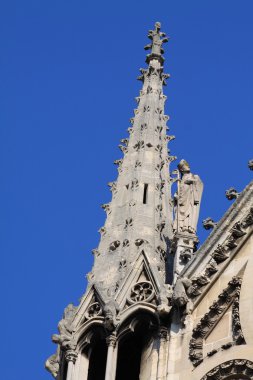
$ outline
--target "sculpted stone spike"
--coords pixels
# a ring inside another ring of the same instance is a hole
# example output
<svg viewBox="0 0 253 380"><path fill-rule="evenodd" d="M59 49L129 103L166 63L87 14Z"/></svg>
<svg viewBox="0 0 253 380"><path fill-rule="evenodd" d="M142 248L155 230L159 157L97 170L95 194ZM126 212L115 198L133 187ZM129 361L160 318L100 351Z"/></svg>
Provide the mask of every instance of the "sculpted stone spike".
<svg viewBox="0 0 253 380"><path fill-rule="evenodd" d="M126 218L125 225L124 229L127 230L128 228L133 226L133 219L132 218L128 218L127 220Z"/></svg>
<svg viewBox="0 0 253 380"><path fill-rule="evenodd" d="M162 132L163 128L162 126L158 126L155 128L155 132L158 134L160 134Z"/></svg>
<svg viewBox="0 0 253 380"><path fill-rule="evenodd" d="M172 162L176 160L177 160L177 156L173 156L169 155L168 158L168 162ZM168 151L168 155L170 152L171 151Z"/></svg>
<svg viewBox="0 0 253 380"><path fill-rule="evenodd" d="M156 231L160 233L162 232L165 226L165 222L163 220L162 222L156 225Z"/></svg>
<svg viewBox="0 0 253 380"><path fill-rule="evenodd" d="M120 140L121 143L126 145L127 146L128 146L129 140L128 138L125 138Z"/></svg>
<svg viewBox="0 0 253 380"><path fill-rule="evenodd" d="M195 175L190 172L190 166L185 160L181 160L178 167L181 177L178 182L178 188L177 192L174 197L175 207L175 218L173 228L175 232L186 232L192 234L196 234L196 231L199 213L200 205L203 189L203 184L198 175Z"/></svg>
<svg viewBox="0 0 253 380"><path fill-rule="evenodd" d="M155 149L156 151L161 153L163 149L162 145L158 144ZM164 163L164 160L163 161Z"/></svg>
<svg viewBox="0 0 253 380"><path fill-rule="evenodd" d="M138 151L144 148L144 141L139 141L132 147L137 151Z"/></svg>
<svg viewBox="0 0 253 380"><path fill-rule="evenodd" d="M241 193L236 192L238 191L233 188L229 188L231 189L228 189L225 193L227 199L230 200L237 199L240 194Z"/></svg>
<svg viewBox="0 0 253 380"><path fill-rule="evenodd" d="M166 135L166 141L169 142L175 139L176 137L173 135Z"/></svg>
<svg viewBox="0 0 253 380"><path fill-rule="evenodd" d="M116 189L116 182L109 182L108 185L109 186L111 191L114 191L112 190Z"/></svg>
<svg viewBox="0 0 253 380"><path fill-rule="evenodd" d="M109 203L107 204L102 204L101 207L107 214L108 216L111 212L110 204Z"/></svg>
<svg viewBox="0 0 253 380"><path fill-rule="evenodd" d="M212 229L218 224L214 222L212 218L209 217L204 220L202 222L204 229L208 230L211 229Z"/></svg>
<svg viewBox="0 0 253 380"><path fill-rule="evenodd" d="M92 253L95 257L98 257L100 255L100 251L99 253L98 249L94 249L93 248Z"/></svg>
<svg viewBox="0 0 253 380"><path fill-rule="evenodd" d="M135 241L135 245L138 247L140 247L142 244L147 243L148 245L148 241L143 239L136 239Z"/></svg>
<svg viewBox="0 0 253 380"><path fill-rule="evenodd" d="M252 159L250 160L249 160L248 164L248 168L251 170L253 170L253 159Z"/></svg>
<svg viewBox="0 0 253 380"><path fill-rule="evenodd" d="M166 79L170 78L170 74L163 73L162 76L162 82L165 87L167 84L167 83Z"/></svg>
<svg viewBox="0 0 253 380"><path fill-rule="evenodd" d="M98 231L101 235L101 236L105 236L107 232L105 227L101 227Z"/></svg>
<svg viewBox="0 0 253 380"><path fill-rule="evenodd" d="M142 123L140 129L141 131L142 132L147 129L147 125L145 122L143 125Z"/></svg>
<svg viewBox="0 0 253 380"><path fill-rule="evenodd" d="M136 190L139 186L139 181L136 179L135 178L132 182L131 187L132 190Z"/></svg>
<svg viewBox="0 0 253 380"><path fill-rule="evenodd" d="M120 245L120 241L119 240L115 240L117 241L112 242L109 247L110 252L111 251L115 251Z"/></svg>
<svg viewBox="0 0 253 380"><path fill-rule="evenodd" d="M124 239L123 243L123 247L129 247L129 240L128 239Z"/></svg>
<svg viewBox="0 0 253 380"><path fill-rule="evenodd" d="M129 151L128 150L126 146L120 144L119 146L118 144L119 149L125 154Z"/></svg>
<svg viewBox="0 0 253 380"><path fill-rule="evenodd" d="M148 73L148 70L146 69L140 68L141 75L137 77L137 80L139 80L143 82L144 82L144 80ZM141 90L140 94L141 92L141 96L143 94Z"/></svg>
<svg viewBox="0 0 253 380"><path fill-rule="evenodd" d="M121 166L123 162L123 159L117 159L119 160L115 160L114 163L116 165Z"/></svg>

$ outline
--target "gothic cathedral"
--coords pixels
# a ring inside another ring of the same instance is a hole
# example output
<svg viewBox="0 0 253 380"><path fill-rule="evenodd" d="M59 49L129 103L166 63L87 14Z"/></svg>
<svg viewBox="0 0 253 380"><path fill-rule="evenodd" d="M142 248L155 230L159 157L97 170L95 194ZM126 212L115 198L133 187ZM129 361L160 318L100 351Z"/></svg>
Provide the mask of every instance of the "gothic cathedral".
<svg viewBox="0 0 253 380"><path fill-rule="evenodd" d="M203 189L201 178L192 172L188 162L180 160L177 170L170 171L170 164L177 158L171 155L167 145L175 138L167 133L168 116L163 113L166 97L163 93L163 88L169 75L163 72L163 46L168 40L158 21L148 35L151 43L144 48L150 51L146 59L147 67L142 70L139 78L143 83L129 130L129 138L122 139L119 147L124 157L115 161L118 168L118 179L108 184L112 194L111 202L102 206L106 213L106 221L100 232L101 236L99 246L93 250L94 266L88 276L88 287L78 306L68 305L58 326L59 333L52 336L52 340L57 346L56 352L46 362L46 367L57 380L170 380L253 379L253 180L240 194L234 189L229 189L225 196L234 202L217 224L210 217L203 221L203 227L212 230L205 242L198 248L197 225ZM171 187L174 182L178 190L172 197ZM253 159L247 165L253 171Z"/></svg>

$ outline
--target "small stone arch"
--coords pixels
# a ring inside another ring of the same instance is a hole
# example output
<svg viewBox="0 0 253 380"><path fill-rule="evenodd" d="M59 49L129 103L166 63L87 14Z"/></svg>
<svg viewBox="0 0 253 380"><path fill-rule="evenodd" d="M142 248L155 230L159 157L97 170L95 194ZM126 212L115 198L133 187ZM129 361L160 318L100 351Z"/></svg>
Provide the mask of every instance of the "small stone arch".
<svg viewBox="0 0 253 380"><path fill-rule="evenodd" d="M104 380L105 374L107 355L106 333L102 324L97 323L97 321L90 324L89 329L84 330L80 336L78 343L78 349L80 358L79 361L79 376L84 379L91 380ZM97 366L97 360L99 356L99 364L101 365Z"/></svg>
<svg viewBox="0 0 253 380"><path fill-rule="evenodd" d="M141 372L143 354L150 343L159 330L159 326L157 318L152 313L139 310L132 314L123 322L118 331L118 352L116 376L116 380L125 380L130 378L133 380L138 380Z"/></svg>
<svg viewBox="0 0 253 380"><path fill-rule="evenodd" d="M253 362L246 359L237 359L228 361L225 362L220 364L210 371L203 377L202 376L201 380L244 380L242 379L249 380L253 380Z"/></svg>

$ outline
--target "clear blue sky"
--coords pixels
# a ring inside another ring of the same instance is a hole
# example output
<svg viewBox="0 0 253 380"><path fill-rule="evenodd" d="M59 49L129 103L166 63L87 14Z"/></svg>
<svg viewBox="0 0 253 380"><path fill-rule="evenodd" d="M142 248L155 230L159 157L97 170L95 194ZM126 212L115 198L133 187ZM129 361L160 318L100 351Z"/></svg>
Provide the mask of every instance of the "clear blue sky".
<svg viewBox="0 0 253 380"><path fill-rule="evenodd" d="M45 359L54 352L55 347L50 341L65 306L72 301L76 304L86 288L85 274L91 269L92 261L91 249L97 246L99 237L97 230L103 225L105 216L99 205L111 199L106 183L116 178L116 169L112 162L122 156L117 144L125 136L135 106L134 97L138 95L141 83L136 80L139 68L145 66L145 52L143 48L148 42L146 34L156 21L161 21L163 29L172 38L166 46L166 71L172 75L165 92L168 97L166 111L171 117L170 126L177 139L171 143L172 154L190 161L193 172L200 175L205 185L200 219L210 216L218 220L230 205L223 194L231 185L241 191L253 177L247 166L248 159L253 158L253 4L252 0L178 0L144 1L30 0L15 1L1 1L0 18L1 58L0 63L1 91L0 141L1 147L1 196L1 252L4 270L1 275L2 304L1 375L4 380L35 380L50 379L50 375L43 369ZM207 234L200 226L200 236L203 241Z"/></svg>

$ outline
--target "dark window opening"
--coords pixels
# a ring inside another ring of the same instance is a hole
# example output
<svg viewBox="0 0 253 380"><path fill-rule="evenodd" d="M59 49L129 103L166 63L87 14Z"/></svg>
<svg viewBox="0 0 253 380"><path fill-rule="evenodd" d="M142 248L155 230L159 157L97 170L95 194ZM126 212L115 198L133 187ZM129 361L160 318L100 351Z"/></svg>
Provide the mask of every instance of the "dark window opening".
<svg viewBox="0 0 253 380"><path fill-rule="evenodd" d="M148 190L148 184L144 184L143 200L143 204L147 204L147 200Z"/></svg>
<svg viewBox="0 0 253 380"><path fill-rule="evenodd" d="M119 350L117 365L116 380L139 380L140 371L141 357L143 345L141 337L137 335L130 336L120 345Z"/></svg>
<svg viewBox="0 0 253 380"><path fill-rule="evenodd" d="M107 357L107 346L105 340L100 339L93 345L89 360L88 380L104 380L105 378L106 361Z"/></svg>
<svg viewBox="0 0 253 380"><path fill-rule="evenodd" d="M116 380L139 380L142 375L142 354L146 351L147 347L151 344L154 330L150 331L151 320L149 316L142 314L136 315L134 332L130 332L122 337L119 342L117 363ZM152 321L153 322L152 327L157 329L156 321Z"/></svg>
<svg viewBox="0 0 253 380"><path fill-rule="evenodd" d="M127 191L129 187L129 184L127 184L126 187Z"/></svg>
<svg viewBox="0 0 253 380"><path fill-rule="evenodd" d="M66 360L64 360L62 372L62 376L64 380L68 379L67 378L67 376L68 362Z"/></svg>

